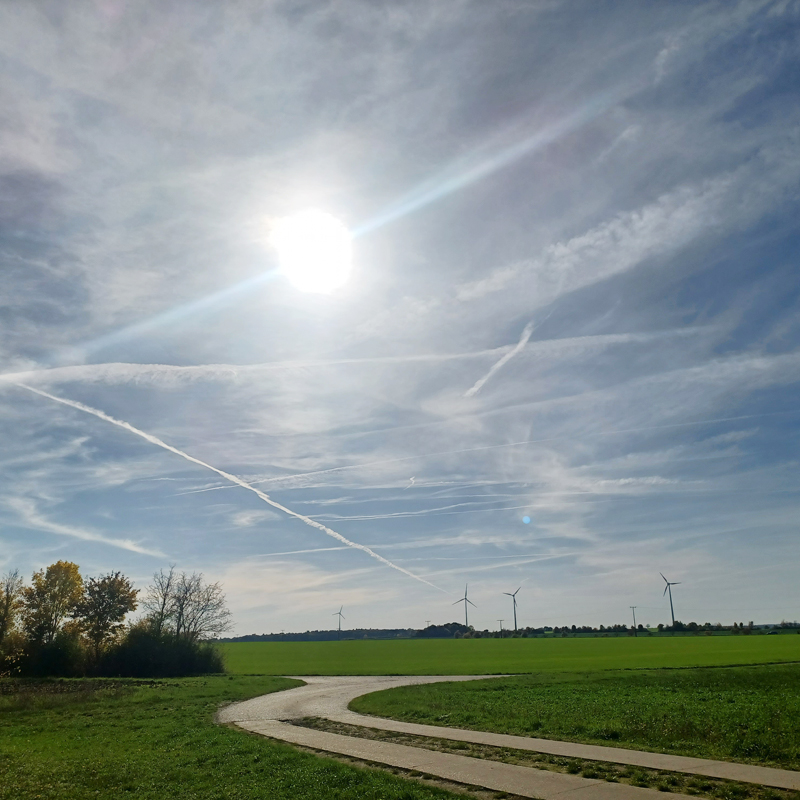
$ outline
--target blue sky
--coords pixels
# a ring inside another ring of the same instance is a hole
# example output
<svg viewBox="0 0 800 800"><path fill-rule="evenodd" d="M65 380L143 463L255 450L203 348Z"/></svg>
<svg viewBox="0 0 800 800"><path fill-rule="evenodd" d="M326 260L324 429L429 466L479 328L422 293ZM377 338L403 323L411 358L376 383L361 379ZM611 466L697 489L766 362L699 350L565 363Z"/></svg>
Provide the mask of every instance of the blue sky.
<svg viewBox="0 0 800 800"><path fill-rule="evenodd" d="M675 582L675 616L688 622L800 619L798 451L800 360L798 191L800 187L800 4L794 2L618 3L538 2L124 3L100 2L4 4L0 10L0 572L17 566L25 575L58 559L75 560L87 576L120 569L141 585L170 562L223 582L239 633L329 628L340 604L351 627L418 626L461 618L453 603L469 582L476 628L511 624L510 600L501 593L518 588L520 625L625 623L634 604L641 623L669 622L660 571ZM352 278L332 295L299 292L278 272L268 233L273 222L308 207L329 212L355 232Z"/></svg>

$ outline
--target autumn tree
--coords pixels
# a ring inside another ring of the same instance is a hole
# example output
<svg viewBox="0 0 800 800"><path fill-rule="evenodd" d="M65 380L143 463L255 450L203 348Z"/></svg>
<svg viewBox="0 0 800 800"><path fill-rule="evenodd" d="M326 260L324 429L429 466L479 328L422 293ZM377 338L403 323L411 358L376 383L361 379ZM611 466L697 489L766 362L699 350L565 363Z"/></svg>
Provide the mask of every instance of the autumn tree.
<svg viewBox="0 0 800 800"><path fill-rule="evenodd" d="M17 616L22 604L22 596L23 582L17 570L12 570L0 578L0 647L8 635L14 628Z"/></svg>
<svg viewBox="0 0 800 800"><path fill-rule="evenodd" d="M118 571L99 578L91 578L85 586L83 596L75 608L75 615L80 621L84 630L94 649L95 658L99 657L100 653L107 644L115 639L122 627L125 616L136 609L138 590L134 589L130 581Z"/></svg>
<svg viewBox="0 0 800 800"><path fill-rule="evenodd" d="M25 633L30 641L40 644L51 644L68 619L73 616L83 596L83 581L77 564L65 561L59 561L33 574L30 586L22 589L22 625Z"/></svg>

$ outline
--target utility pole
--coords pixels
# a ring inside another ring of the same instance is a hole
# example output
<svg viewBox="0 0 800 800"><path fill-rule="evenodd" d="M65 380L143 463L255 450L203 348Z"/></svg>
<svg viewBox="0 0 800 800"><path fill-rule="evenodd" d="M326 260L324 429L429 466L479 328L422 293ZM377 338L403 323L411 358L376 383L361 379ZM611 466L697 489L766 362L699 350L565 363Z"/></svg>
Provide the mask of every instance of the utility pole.
<svg viewBox="0 0 800 800"><path fill-rule="evenodd" d="M634 636L637 637L638 635L636 625L635 612L636 606L630 606L631 609L633 614L633 626Z"/></svg>

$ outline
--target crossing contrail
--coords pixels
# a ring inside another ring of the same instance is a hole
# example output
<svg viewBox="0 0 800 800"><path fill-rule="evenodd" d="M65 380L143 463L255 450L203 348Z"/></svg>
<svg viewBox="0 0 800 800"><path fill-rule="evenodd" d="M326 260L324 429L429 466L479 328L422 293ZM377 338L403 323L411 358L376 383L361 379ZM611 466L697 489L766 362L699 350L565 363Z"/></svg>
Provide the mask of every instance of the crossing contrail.
<svg viewBox="0 0 800 800"><path fill-rule="evenodd" d="M352 541L328 527L306 516L292 510L271 499L268 495L255 488L237 476L219 469L168 444L159 438L135 427L129 423L114 418L102 411L76 401L57 396L21 383L12 384L51 400L87 413L136 435L155 445L217 474L231 483L252 492L267 504L321 531L347 546L362 551L387 566L440 591L447 591L381 556L366 546Z"/></svg>
<svg viewBox="0 0 800 800"><path fill-rule="evenodd" d="M521 351L523 350L532 335L534 328L533 322L529 322L525 327L518 343L512 350L508 352L493 365L485 376L479 379L470 389L465 392L465 397L471 397L478 393L488 380L509 361Z"/></svg>

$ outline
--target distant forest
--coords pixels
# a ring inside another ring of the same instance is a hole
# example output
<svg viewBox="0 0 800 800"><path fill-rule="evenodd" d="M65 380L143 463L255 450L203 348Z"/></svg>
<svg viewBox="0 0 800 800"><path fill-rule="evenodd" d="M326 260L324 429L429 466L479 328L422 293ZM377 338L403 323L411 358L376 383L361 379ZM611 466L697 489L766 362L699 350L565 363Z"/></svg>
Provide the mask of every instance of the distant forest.
<svg viewBox="0 0 800 800"><path fill-rule="evenodd" d="M590 636L649 636L663 634L745 635L775 631L800 630L800 623L784 621L776 625L757 625L752 622L729 625L675 621L674 627L661 624L656 628L650 629L640 625L635 628L622 624L595 627L589 626L574 626L552 627L508 629L502 631L476 630L457 622L430 626L424 629L380 629L318 630L302 632L253 634L215 640L221 642L289 642L370 639L378 640L428 638L516 638Z"/></svg>

